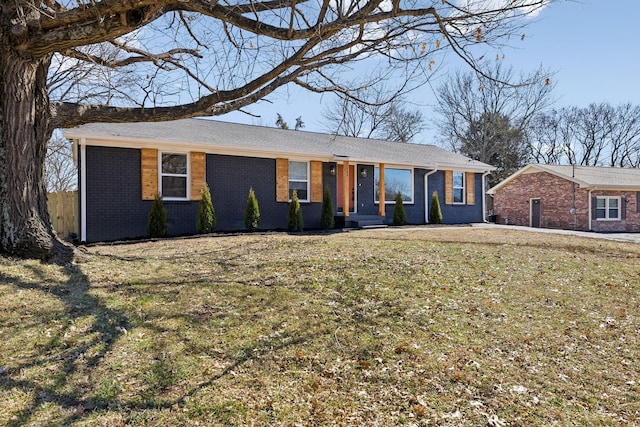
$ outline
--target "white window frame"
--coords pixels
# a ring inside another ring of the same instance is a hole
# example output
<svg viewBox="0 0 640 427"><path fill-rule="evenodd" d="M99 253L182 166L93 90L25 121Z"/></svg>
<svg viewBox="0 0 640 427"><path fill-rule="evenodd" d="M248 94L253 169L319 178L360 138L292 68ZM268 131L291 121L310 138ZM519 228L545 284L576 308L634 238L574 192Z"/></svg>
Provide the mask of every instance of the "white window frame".
<svg viewBox="0 0 640 427"><path fill-rule="evenodd" d="M288 190L291 195L291 181L300 183L304 182L306 185L306 191L307 197L303 200L298 194L299 202L306 203L310 202L310 190L311 192L310 185L310 161L302 160L289 160L289 172L291 169L291 163L306 163L306 180L300 180L298 179L292 180L290 175L288 172ZM291 198L289 198L289 202L291 202Z"/></svg>
<svg viewBox="0 0 640 427"><path fill-rule="evenodd" d="M452 171L452 185L453 205L466 205L466 173L462 171ZM455 182L455 174L462 174L462 186L456 187ZM456 189L462 189L462 200L460 201L455 200Z"/></svg>
<svg viewBox="0 0 640 427"><path fill-rule="evenodd" d="M617 196L596 196L596 205L594 208L596 211L596 221L621 221L621 212L622 208L621 197ZM617 200L617 205L618 217L609 217L610 211L610 200L613 199ZM598 200L605 200L605 218L598 218L597 212L598 210Z"/></svg>
<svg viewBox="0 0 640 427"><path fill-rule="evenodd" d="M159 153L158 164L158 177L159 189L163 199L167 201L186 201L190 200L190 181L191 183L190 175L191 169L189 153L176 151L163 151ZM185 197L166 197L162 194L163 186L163 177L182 177L186 178L185 183L186 188ZM186 174L163 173L163 154L177 155L182 155L186 157Z"/></svg>
<svg viewBox="0 0 640 427"><path fill-rule="evenodd" d="M414 168L395 166L384 166L385 176L385 191L387 187L386 182L387 171L392 170L406 170L410 172L411 176L410 180L411 188L411 200L409 201L403 199L403 205L410 205L414 204L415 200L415 181L414 183L415 175L414 177L415 172ZM374 166L374 183L373 187L374 197L374 204L379 204L379 199L377 193L378 187L376 184L376 178L377 176L379 181L379 166ZM395 194L394 197L390 200L385 199L385 205L395 204Z"/></svg>

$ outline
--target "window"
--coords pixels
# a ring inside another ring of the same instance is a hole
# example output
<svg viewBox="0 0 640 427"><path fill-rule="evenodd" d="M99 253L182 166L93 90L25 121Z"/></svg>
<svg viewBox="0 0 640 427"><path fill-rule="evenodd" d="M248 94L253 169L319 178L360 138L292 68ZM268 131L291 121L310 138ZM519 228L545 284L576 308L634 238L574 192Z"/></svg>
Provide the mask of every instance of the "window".
<svg viewBox="0 0 640 427"><path fill-rule="evenodd" d="M187 154L171 153L162 153L161 158L161 193L164 199L187 199L188 168Z"/></svg>
<svg viewBox="0 0 640 427"><path fill-rule="evenodd" d="M308 162L290 161L288 165L289 183L289 199L291 199L293 195L293 190L297 191L298 200L305 202L309 201L308 194L308 186L309 182L308 175Z"/></svg>
<svg viewBox="0 0 640 427"><path fill-rule="evenodd" d="M457 172L453 171L453 200L454 204L465 204L465 174L462 172Z"/></svg>
<svg viewBox="0 0 640 427"><path fill-rule="evenodd" d="M384 168L384 177L385 203L394 203L397 193L400 192L404 203L413 203L413 169L388 168ZM379 191L380 171L378 167L375 167L374 176L374 193L375 203L379 202Z"/></svg>
<svg viewBox="0 0 640 427"><path fill-rule="evenodd" d="M596 219L601 220L620 220L620 197L596 197Z"/></svg>

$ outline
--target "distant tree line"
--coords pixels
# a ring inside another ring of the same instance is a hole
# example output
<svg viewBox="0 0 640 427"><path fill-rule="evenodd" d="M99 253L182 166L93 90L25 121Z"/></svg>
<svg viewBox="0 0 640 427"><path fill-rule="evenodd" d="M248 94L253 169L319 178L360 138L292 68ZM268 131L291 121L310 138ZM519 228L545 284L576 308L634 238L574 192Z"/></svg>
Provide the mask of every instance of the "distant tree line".
<svg viewBox="0 0 640 427"><path fill-rule="evenodd" d="M440 143L448 148L477 160L496 166L497 170L492 174L489 184L494 185L528 163L559 164L570 164L591 166L640 167L640 107L629 103L613 106L606 102L593 103L586 107L571 106L552 110L554 101L551 95L554 87L549 72L541 69L529 75L516 75L512 69L504 69L499 62L488 68L490 72L480 76L472 72L454 73L437 89Z"/></svg>
<svg viewBox="0 0 640 427"><path fill-rule="evenodd" d="M529 156L531 160L537 163L556 164L570 164L591 166L629 167L640 168L640 106L628 103L615 106L604 103L593 103L586 107L567 107L538 114L531 123L528 135Z"/></svg>

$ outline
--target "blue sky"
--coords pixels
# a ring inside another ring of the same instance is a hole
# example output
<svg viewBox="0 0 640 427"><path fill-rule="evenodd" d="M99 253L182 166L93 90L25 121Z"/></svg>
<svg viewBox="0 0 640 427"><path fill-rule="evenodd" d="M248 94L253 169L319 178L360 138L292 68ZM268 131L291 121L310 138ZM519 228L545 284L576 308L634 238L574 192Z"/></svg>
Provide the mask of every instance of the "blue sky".
<svg viewBox="0 0 640 427"><path fill-rule="evenodd" d="M573 106L584 107L591 103L607 102L613 105L624 103L640 104L640 0L570 0L555 3L544 9L526 29L525 41L515 40L512 44L513 48L505 48L504 65L512 66L515 72L531 73L541 66L556 73L553 78L556 86L552 94L556 100L554 107ZM301 116L305 124L305 130L324 132L322 112L331 99L311 94L291 85L269 97L270 103L262 102L246 109L260 118L256 118L237 112L222 116L217 119L242 123L273 126L279 112L292 127L296 117ZM432 87L437 87L448 71L461 65L449 55L450 62L444 64L439 76L428 85L419 89L412 95L419 103L414 107L421 110L428 123L435 118L432 109L435 99ZM418 136L414 142L425 143L434 143L434 130L430 129Z"/></svg>

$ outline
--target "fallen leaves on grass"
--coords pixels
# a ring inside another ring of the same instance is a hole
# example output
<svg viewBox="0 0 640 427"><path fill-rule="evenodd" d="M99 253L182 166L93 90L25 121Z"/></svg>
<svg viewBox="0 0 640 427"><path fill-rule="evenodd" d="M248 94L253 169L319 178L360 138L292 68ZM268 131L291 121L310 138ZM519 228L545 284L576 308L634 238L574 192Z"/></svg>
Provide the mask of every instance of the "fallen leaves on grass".
<svg viewBox="0 0 640 427"><path fill-rule="evenodd" d="M563 425L632 424L640 422L638 392L640 335L637 312L640 301L640 249L634 245L504 231L463 228L416 231L373 231L321 236L251 235L198 238L88 248L83 264L63 268L31 262L0 259L0 424L127 425L441 425Z"/></svg>

